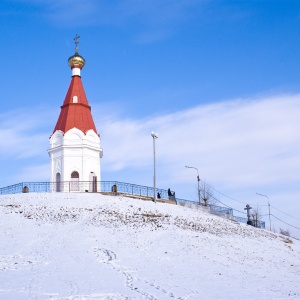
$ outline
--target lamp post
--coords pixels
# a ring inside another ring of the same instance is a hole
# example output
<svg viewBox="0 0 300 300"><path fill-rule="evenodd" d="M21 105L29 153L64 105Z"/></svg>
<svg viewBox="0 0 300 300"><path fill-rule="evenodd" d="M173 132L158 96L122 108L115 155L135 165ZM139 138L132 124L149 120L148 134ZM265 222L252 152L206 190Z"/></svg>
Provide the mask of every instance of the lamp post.
<svg viewBox="0 0 300 300"><path fill-rule="evenodd" d="M154 174L153 179L154 195L154 201L156 204L156 156L155 141L158 137L158 134L153 132L152 130L151 135L153 139L153 146L154 162Z"/></svg>
<svg viewBox="0 0 300 300"><path fill-rule="evenodd" d="M256 194L267 198L268 199L268 203L269 217L270 230L271 232L271 223L270 212L270 208L269 197L263 194L257 193Z"/></svg>
<svg viewBox="0 0 300 300"><path fill-rule="evenodd" d="M196 170L197 172L197 176L198 190L198 199L199 205L201 204L200 197L200 181L198 169L194 167L188 166L184 166L187 168L191 168Z"/></svg>

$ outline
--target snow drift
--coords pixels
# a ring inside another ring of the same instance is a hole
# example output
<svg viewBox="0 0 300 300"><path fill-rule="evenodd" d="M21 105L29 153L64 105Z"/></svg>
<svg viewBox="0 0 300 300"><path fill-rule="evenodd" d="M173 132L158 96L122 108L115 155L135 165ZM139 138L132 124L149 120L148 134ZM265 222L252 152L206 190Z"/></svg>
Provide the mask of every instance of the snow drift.
<svg viewBox="0 0 300 300"><path fill-rule="evenodd" d="M59 193L0 195L0 219L1 233L0 256L0 299L153 299L300 299L300 246L299 241L219 217L204 211L174 205L134 199L118 196L107 196L99 194Z"/></svg>

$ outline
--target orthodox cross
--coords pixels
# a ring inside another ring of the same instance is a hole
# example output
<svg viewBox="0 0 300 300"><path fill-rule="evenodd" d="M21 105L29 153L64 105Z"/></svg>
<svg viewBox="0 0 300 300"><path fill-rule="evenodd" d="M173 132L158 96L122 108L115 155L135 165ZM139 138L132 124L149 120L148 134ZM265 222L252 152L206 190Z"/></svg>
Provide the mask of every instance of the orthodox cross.
<svg viewBox="0 0 300 300"><path fill-rule="evenodd" d="M78 47L79 41L78 40L80 37L77 33L74 39L76 47L75 49L77 53L78 51Z"/></svg>
<svg viewBox="0 0 300 300"><path fill-rule="evenodd" d="M252 221L250 219L250 209L251 209L253 208L249 206L251 205L249 205L247 203L246 208L243 209L246 210L247 210L247 214L248 222Z"/></svg>

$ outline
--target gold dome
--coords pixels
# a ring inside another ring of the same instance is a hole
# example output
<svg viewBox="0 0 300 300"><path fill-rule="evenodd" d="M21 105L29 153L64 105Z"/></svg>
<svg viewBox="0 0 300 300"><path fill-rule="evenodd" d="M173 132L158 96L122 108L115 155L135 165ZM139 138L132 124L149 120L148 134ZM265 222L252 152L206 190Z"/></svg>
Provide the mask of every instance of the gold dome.
<svg viewBox="0 0 300 300"><path fill-rule="evenodd" d="M84 66L85 64L85 59L77 53L77 50L76 53L68 59L68 64L71 68L75 67L79 67L81 70Z"/></svg>

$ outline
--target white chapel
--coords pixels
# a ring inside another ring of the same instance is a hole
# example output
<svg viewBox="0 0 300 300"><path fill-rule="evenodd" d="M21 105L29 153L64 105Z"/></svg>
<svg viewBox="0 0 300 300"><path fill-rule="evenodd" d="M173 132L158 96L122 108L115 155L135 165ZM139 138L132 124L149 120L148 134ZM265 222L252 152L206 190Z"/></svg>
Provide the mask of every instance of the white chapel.
<svg viewBox="0 0 300 300"><path fill-rule="evenodd" d="M88 102L81 79L81 71L85 64L85 60L82 56L78 54L78 35L75 36L76 51L74 55L69 58L68 63L72 71L72 75L71 82L63 103L60 114L53 132L50 138L50 148L48 151L51 163L51 176L50 181L54 184L52 190L57 192L62 191L81 191L94 192L99 190L98 183L101 179L100 174L100 159L102 156L102 150L100 146L100 136L95 126L91 112L91 108Z"/></svg>

